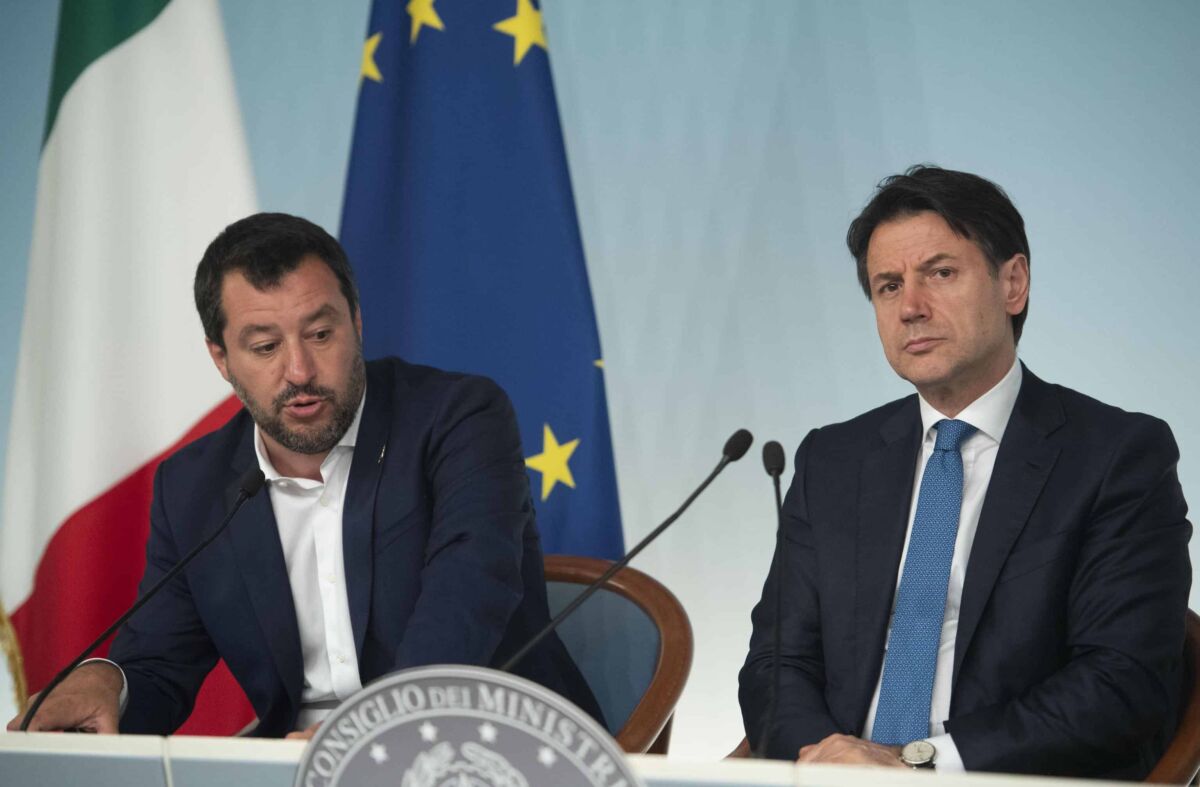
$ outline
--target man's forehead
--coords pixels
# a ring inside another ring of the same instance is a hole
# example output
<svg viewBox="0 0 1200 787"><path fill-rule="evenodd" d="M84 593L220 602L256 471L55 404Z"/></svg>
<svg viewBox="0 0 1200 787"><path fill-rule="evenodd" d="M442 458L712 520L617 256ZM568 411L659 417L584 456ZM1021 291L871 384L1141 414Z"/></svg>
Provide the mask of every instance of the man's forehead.
<svg viewBox="0 0 1200 787"><path fill-rule="evenodd" d="M252 283L240 268L226 273L222 282L222 305L228 327L237 327L243 323L273 324L282 319L303 321L348 312L348 306L335 276L321 260L305 260L296 268L271 282Z"/></svg>
<svg viewBox="0 0 1200 787"><path fill-rule="evenodd" d="M316 322L338 317L338 311L331 303L325 303L308 313L295 313L287 315L285 320L274 319L281 314L275 310L263 309L256 310L252 309L245 310L241 315L244 319L237 325L231 323L231 327L238 328L242 334L258 331L266 331L278 329L288 323L296 323L302 326Z"/></svg>
<svg viewBox="0 0 1200 787"><path fill-rule="evenodd" d="M867 269L871 271L919 265L937 257L954 257L962 254L964 246L973 246L972 241L960 235L938 214L927 211L894 218L879 224L872 233L867 248Z"/></svg>

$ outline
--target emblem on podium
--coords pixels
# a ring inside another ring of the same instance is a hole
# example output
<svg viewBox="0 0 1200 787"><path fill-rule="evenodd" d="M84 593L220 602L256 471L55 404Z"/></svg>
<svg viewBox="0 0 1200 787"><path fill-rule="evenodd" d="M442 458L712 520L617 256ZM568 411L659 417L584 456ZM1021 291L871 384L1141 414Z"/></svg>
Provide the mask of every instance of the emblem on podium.
<svg viewBox="0 0 1200 787"><path fill-rule="evenodd" d="M322 724L304 753L294 787L361 787L384 784L417 787L641 787L614 739L593 719L569 701L528 680L495 670L463 666L432 666L400 671L374 682L341 704Z"/></svg>

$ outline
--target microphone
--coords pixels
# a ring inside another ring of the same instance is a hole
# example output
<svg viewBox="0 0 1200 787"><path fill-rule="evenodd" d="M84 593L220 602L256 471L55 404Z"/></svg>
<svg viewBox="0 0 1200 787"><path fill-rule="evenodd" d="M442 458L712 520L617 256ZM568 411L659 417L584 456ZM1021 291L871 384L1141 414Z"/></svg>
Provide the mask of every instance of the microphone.
<svg viewBox="0 0 1200 787"><path fill-rule="evenodd" d="M511 672L529 652L551 633L582 604L609 581L620 570L673 523L709 485L727 465L743 457L753 442L753 435L747 429L739 429L726 441L721 458L716 467L679 508L644 538L623 557L611 565L607 570L576 597L556 616L501 666L500 671Z"/></svg>
<svg viewBox="0 0 1200 787"><path fill-rule="evenodd" d="M784 568L780 553L783 547L782 532L782 504L780 479L786 464L785 454L781 445L776 441L769 441L764 445L762 454L764 469L771 478L773 483L777 518L776 541L771 570L775 575L775 602L773 626L773 651L771 669L771 682L772 688L766 712L765 721L757 750L753 755L757 758L765 758L769 739L775 723L781 677L781 611L784 598L783 587L783 572Z"/></svg>
<svg viewBox="0 0 1200 787"><path fill-rule="evenodd" d="M776 441L768 441L763 448L763 460L764 468L769 476L774 480L774 486L778 493L780 486L780 478L786 466L785 453L780 443ZM777 501L779 496L777 493Z"/></svg>
<svg viewBox="0 0 1200 787"><path fill-rule="evenodd" d="M238 479L239 492L237 498L228 514L214 532L198 544L165 575L112 624L65 668L59 672L40 694L27 711L22 720L19 731L26 731L38 710L52 691L100 645L176 576L206 547L222 533L245 501L257 494L265 483L265 475L256 465Z"/></svg>

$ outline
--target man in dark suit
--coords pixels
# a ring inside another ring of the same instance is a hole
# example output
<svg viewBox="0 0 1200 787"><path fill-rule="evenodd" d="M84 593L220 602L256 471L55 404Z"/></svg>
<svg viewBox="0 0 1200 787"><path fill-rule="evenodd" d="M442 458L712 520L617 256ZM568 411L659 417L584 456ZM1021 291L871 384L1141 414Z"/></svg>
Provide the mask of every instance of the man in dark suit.
<svg viewBox="0 0 1200 787"><path fill-rule="evenodd" d="M1029 294L1029 251L1022 219L1001 188L973 175L929 166L886 179L850 229L847 239L889 363L918 393L850 420L812 431L797 450L794 479L784 504L781 545L754 614L750 651L740 676L740 699L749 740L773 757L825 762L1131 778L1146 776L1173 732L1181 692L1184 621L1191 578L1187 547L1191 529L1176 472L1178 449L1165 422L1112 407L1036 377L1015 357ZM775 593L782 581L781 680L775 725L764 730L771 697Z"/></svg>
<svg viewBox="0 0 1200 787"><path fill-rule="evenodd" d="M155 479L144 591L205 537L231 507L242 475L257 464L266 474L268 489L247 501L218 540L119 633L108 661L89 662L74 672L44 704L30 729L86 728L139 733L169 734L187 719L202 681L219 657L224 659L258 713L257 735L312 734L323 714L372 679L405 667L444 663L487 665L503 662L549 620L540 549L515 416L505 393L489 380L412 365L396 359L364 363L361 351L362 324L352 272L340 245L316 225L283 214L258 214L231 225L210 245L196 273L196 299L211 356L246 407L224 427L180 450L160 466ZM523 660L517 671L600 715L595 700L559 639L551 636Z"/></svg>

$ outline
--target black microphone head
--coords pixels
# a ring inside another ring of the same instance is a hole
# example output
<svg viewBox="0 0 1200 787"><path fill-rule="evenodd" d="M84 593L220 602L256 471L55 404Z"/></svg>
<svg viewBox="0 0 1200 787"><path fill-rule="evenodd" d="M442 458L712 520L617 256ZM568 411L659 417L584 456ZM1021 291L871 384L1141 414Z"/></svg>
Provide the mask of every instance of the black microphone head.
<svg viewBox="0 0 1200 787"><path fill-rule="evenodd" d="M259 467L255 466L246 472L239 480L239 490L247 498L254 497L260 490L265 483L265 476L263 472Z"/></svg>
<svg viewBox="0 0 1200 787"><path fill-rule="evenodd" d="M772 440L763 445L762 455L764 468L769 476L776 477L782 475L786 465L786 460L784 451L780 443Z"/></svg>
<svg viewBox="0 0 1200 787"><path fill-rule="evenodd" d="M736 461L743 457L753 442L753 436L747 429L738 429L727 441L723 449L723 455L731 462Z"/></svg>

